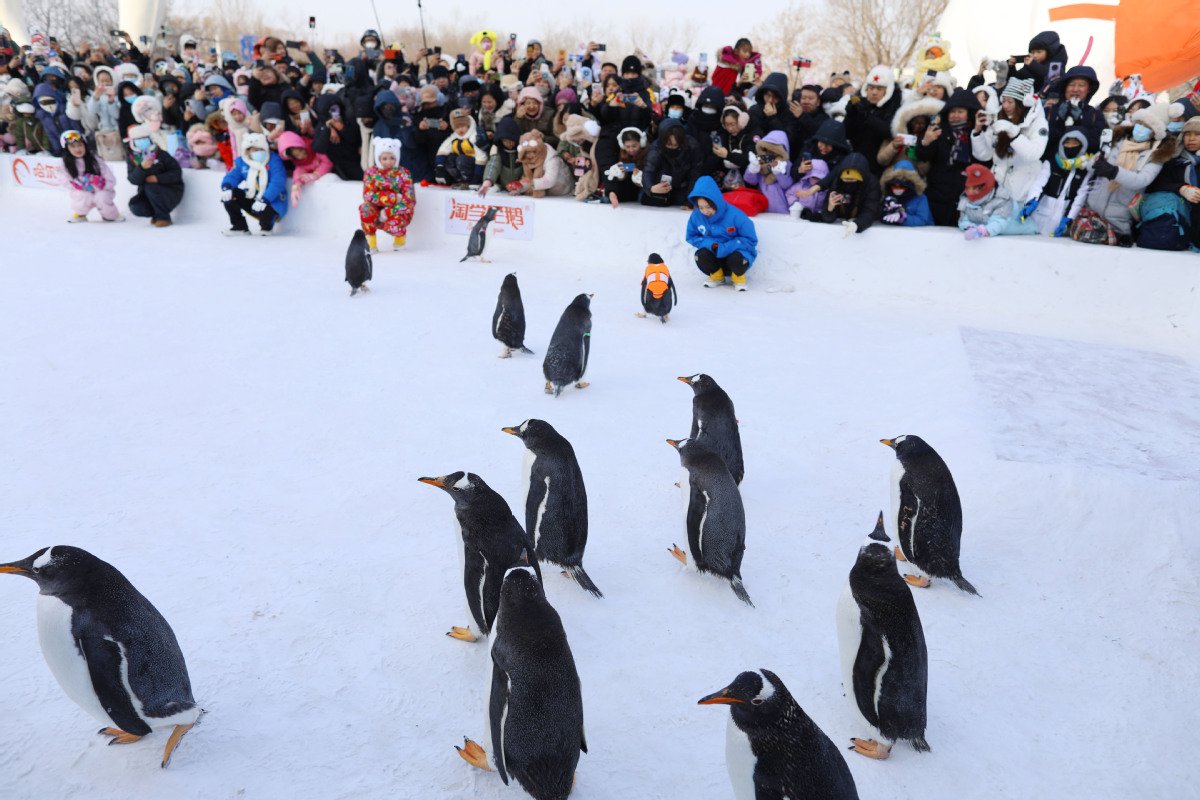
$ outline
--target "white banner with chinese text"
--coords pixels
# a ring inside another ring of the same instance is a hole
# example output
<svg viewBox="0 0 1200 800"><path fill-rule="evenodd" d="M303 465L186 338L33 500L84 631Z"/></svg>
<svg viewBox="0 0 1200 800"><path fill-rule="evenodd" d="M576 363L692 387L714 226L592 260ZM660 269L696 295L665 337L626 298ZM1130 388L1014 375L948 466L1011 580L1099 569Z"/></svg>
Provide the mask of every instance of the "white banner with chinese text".
<svg viewBox="0 0 1200 800"><path fill-rule="evenodd" d="M534 202L528 198L490 197L484 199L472 192L452 192L446 197L444 208L445 233L468 236L476 222L485 214L488 208L494 207L498 210L495 219L488 227L488 234L503 238L523 240L532 240L534 232Z"/></svg>

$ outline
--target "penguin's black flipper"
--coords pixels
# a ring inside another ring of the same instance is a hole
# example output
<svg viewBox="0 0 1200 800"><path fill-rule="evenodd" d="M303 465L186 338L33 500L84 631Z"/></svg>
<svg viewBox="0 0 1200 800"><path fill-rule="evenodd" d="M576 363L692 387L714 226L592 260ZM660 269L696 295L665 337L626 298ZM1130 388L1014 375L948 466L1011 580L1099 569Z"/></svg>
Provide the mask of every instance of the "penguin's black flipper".
<svg viewBox="0 0 1200 800"><path fill-rule="evenodd" d="M464 582L468 607L475 622L479 627L479 634L486 636L489 632L489 619L485 614L484 603L480 588L480 576L486 576L486 561L478 551L468 550L464 555ZM490 619L494 619L494 611Z"/></svg>
<svg viewBox="0 0 1200 800"><path fill-rule="evenodd" d="M498 773L505 785L509 782L506 768L503 735L503 722L508 708L510 680L507 674L495 660L499 654L493 649L493 666L489 708L489 718L491 735L492 759Z"/></svg>
<svg viewBox="0 0 1200 800"><path fill-rule="evenodd" d="M874 704L875 692L874 680L885 663L885 655L882 637L864 615L862 622L862 637L853 670L854 680L854 694L857 699L857 704L864 717L872 726L879 727L879 714Z"/></svg>
<svg viewBox="0 0 1200 800"><path fill-rule="evenodd" d="M603 595L587 574L582 565L565 567L568 576L584 589L598 598L603 598Z"/></svg>
<svg viewBox="0 0 1200 800"><path fill-rule="evenodd" d="M955 586L961 590L969 593L978 597L980 596L978 592L973 585L960 575L960 576L951 579Z"/></svg>
<svg viewBox="0 0 1200 800"><path fill-rule="evenodd" d="M102 706L113 722L124 732L138 736L151 734L151 728L138 714L132 704L131 698L122 681L122 656L120 646L114 641L96 636L83 636L75 640L86 660L93 687Z"/></svg>

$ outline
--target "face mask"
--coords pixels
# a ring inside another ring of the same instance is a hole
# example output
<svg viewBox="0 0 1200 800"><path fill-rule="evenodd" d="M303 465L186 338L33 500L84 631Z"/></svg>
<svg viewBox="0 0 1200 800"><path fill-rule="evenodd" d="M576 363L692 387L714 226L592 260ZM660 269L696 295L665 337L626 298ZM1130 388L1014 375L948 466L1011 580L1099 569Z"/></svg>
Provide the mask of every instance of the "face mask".
<svg viewBox="0 0 1200 800"><path fill-rule="evenodd" d="M1105 114L1105 119L1108 126L1113 127L1117 126L1122 121L1122 116L1120 112L1113 111Z"/></svg>
<svg viewBox="0 0 1200 800"><path fill-rule="evenodd" d="M717 109L709 106L701 106L701 112L705 114L712 115L717 114Z"/></svg>
<svg viewBox="0 0 1200 800"><path fill-rule="evenodd" d="M1152 133L1151 129L1144 125L1138 123L1133 126L1132 137L1135 142L1143 143L1150 140Z"/></svg>
<svg viewBox="0 0 1200 800"><path fill-rule="evenodd" d="M668 114L669 118L680 119L683 115L683 109L676 107L669 109Z"/></svg>
<svg viewBox="0 0 1200 800"><path fill-rule="evenodd" d="M485 52L491 50L492 46L491 42L484 41L481 45L481 50Z"/></svg>
<svg viewBox="0 0 1200 800"><path fill-rule="evenodd" d="M1170 133L1177 133L1181 131L1185 121L1179 121L1172 122L1167 125L1167 131Z"/></svg>
<svg viewBox="0 0 1200 800"><path fill-rule="evenodd" d="M57 110L57 103L48 103L46 104L39 104L42 109L48 113L55 114Z"/></svg>
<svg viewBox="0 0 1200 800"><path fill-rule="evenodd" d="M128 104L132 105L137 96L135 95L130 95L123 98Z"/></svg>
<svg viewBox="0 0 1200 800"><path fill-rule="evenodd" d="M251 154L251 159L259 163L263 163L267 161L268 157L268 153L260 150L255 152Z"/></svg>
<svg viewBox="0 0 1200 800"><path fill-rule="evenodd" d="M133 141L133 146L138 150L143 152L148 151L152 148L153 144L152 140L149 138L140 138Z"/></svg>
<svg viewBox="0 0 1200 800"><path fill-rule="evenodd" d="M330 115L331 119L337 120L341 120L341 111L339 107L335 106L330 109Z"/></svg>

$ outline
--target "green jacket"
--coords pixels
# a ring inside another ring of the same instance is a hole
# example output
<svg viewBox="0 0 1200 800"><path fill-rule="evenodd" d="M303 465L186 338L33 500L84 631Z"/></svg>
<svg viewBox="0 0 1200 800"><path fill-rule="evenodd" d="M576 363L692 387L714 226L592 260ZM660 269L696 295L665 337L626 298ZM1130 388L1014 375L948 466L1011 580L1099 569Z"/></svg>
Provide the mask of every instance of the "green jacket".
<svg viewBox="0 0 1200 800"><path fill-rule="evenodd" d="M50 150L50 146L42 125L34 116L20 116L10 124L10 132L14 135L16 140L15 144L18 150L24 150L31 154Z"/></svg>
<svg viewBox="0 0 1200 800"><path fill-rule="evenodd" d="M499 143L492 147L491 154L484 172L484 179L490 181L493 186L503 188L509 183L523 179L524 173L523 166L517 159L517 150L505 150Z"/></svg>

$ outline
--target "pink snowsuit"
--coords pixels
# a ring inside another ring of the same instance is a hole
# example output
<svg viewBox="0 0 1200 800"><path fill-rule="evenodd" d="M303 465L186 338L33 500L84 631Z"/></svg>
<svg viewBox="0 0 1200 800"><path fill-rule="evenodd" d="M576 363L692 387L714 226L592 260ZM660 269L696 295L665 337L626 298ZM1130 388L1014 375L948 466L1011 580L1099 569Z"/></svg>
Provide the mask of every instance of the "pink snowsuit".
<svg viewBox="0 0 1200 800"><path fill-rule="evenodd" d="M78 216L85 216L94 208L99 210L101 217L107 220L114 220L120 215L114 202L116 182L113 174L106 162L95 156L95 162L99 167L101 175L85 173L85 160L81 158L75 159L78 178L72 179L66 167L61 164L57 166L58 182L69 190L72 213Z"/></svg>

